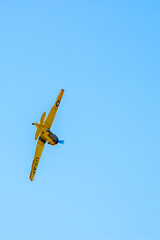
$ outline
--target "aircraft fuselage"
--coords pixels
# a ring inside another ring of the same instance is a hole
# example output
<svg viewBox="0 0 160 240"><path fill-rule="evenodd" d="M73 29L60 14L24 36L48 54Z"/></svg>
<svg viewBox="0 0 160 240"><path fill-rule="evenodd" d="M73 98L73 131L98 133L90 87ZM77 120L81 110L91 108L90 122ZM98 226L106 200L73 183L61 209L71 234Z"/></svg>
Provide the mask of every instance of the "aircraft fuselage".
<svg viewBox="0 0 160 240"><path fill-rule="evenodd" d="M58 137L54 134L48 129L44 129L46 130L41 132L41 137L45 139L47 142L48 140L48 143L52 145L56 145L58 142Z"/></svg>
<svg viewBox="0 0 160 240"><path fill-rule="evenodd" d="M34 123L34 124L37 128L40 127L41 133L39 139L41 141L44 143L46 143L48 140L48 144L55 145L58 143L58 137L54 134L51 132L49 128L46 128L41 125L37 123Z"/></svg>
<svg viewBox="0 0 160 240"><path fill-rule="evenodd" d="M46 141L48 141L48 143L52 145L56 145L58 142L58 137L49 130L51 129L48 129L44 128L41 133L40 139L41 138L42 138Z"/></svg>

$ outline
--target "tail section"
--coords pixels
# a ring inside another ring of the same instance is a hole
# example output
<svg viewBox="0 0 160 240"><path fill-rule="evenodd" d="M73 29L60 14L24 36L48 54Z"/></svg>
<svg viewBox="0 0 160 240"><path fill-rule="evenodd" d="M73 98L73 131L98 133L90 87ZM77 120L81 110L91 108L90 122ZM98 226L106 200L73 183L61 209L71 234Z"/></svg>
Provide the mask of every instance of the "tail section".
<svg viewBox="0 0 160 240"><path fill-rule="evenodd" d="M46 112L44 112L41 117L40 121L40 125L43 125L44 123L45 118L46 116Z"/></svg>
<svg viewBox="0 0 160 240"><path fill-rule="evenodd" d="M41 132L41 128L39 127L38 127L35 134L35 140L37 140Z"/></svg>
<svg viewBox="0 0 160 240"><path fill-rule="evenodd" d="M44 112L41 117L40 122L40 124L34 123L34 124L37 128L35 135L35 140L37 140L41 132L41 126L43 126L46 114L46 112Z"/></svg>

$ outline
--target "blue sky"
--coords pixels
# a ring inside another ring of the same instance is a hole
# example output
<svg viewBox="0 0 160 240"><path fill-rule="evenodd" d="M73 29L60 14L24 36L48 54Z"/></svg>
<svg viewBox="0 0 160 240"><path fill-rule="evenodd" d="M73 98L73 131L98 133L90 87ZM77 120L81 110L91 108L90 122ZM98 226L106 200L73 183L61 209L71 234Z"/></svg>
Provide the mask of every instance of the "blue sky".
<svg viewBox="0 0 160 240"><path fill-rule="evenodd" d="M1 0L0 9L0 59L1 99L0 103L1 115L0 121L1 129L0 194L0 240L135 240L160 240L160 190L159 186L160 180L159 170L160 166L160 103L160 30L160 1L124 1L93 1L52 1L48 0L44 1L16 1ZM36 145L34 138L36 128L30 124L39 121L44 110L48 113L54 103L61 88L66 89L51 130L61 139L65 139L65 144L52 147L46 144L37 171L34 182L30 183L29 176Z"/></svg>

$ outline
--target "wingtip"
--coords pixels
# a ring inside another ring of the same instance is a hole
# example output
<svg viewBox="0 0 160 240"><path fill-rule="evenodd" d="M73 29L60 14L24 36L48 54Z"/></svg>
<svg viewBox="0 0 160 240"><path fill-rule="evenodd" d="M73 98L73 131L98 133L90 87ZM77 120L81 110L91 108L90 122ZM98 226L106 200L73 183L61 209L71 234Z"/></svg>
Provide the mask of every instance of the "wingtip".
<svg viewBox="0 0 160 240"><path fill-rule="evenodd" d="M33 181L30 176L29 178L31 182Z"/></svg>
<svg viewBox="0 0 160 240"><path fill-rule="evenodd" d="M34 175L33 177L32 173L30 173L29 179L30 179L32 183L33 181Z"/></svg>

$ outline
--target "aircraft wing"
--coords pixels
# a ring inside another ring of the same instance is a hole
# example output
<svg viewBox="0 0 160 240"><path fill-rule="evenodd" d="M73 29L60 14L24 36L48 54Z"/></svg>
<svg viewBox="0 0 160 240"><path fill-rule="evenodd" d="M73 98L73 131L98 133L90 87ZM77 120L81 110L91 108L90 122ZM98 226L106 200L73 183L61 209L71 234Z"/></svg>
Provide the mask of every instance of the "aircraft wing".
<svg viewBox="0 0 160 240"><path fill-rule="evenodd" d="M55 103L51 109L45 121L44 125L45 127L50 129L52 125L54 119L59 106L63 95L64 91L62 88L59 94Z"/></svg>
<svg viewBox="0 0 160 240"><path fill-rule="evenodd" d="M36 149L34 158L32 164L32 166L30 174L30 180L33 181L34 176L38 166L39 161L41 157L42 152L45 144L45 140L40 136L38 140Z"/></svg>

